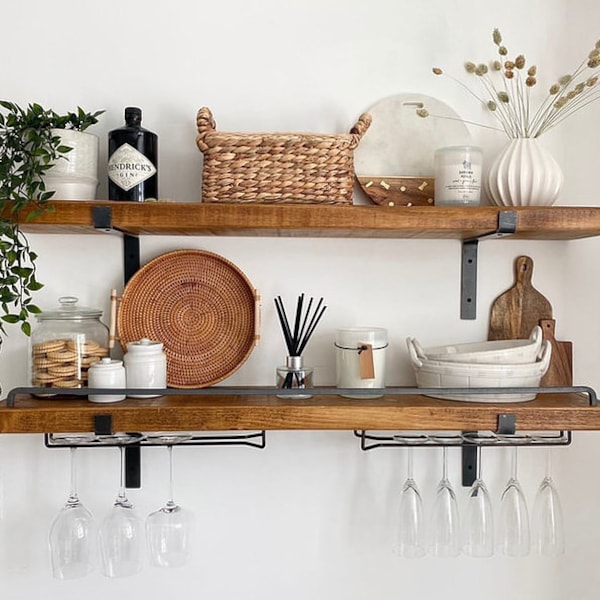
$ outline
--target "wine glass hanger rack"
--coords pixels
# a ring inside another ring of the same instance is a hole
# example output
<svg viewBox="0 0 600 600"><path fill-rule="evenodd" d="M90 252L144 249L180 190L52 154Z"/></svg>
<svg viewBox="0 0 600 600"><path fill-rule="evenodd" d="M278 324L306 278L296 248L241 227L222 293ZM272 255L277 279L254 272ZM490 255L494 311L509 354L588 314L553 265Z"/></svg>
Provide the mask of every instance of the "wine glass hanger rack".
<svg viewBox="0 0 600 600"><path fill-rule="evenodd" d="M471 485L477 472L477 448L481 446L539 446L568 445L573 437L570 431L517 431L517 411L511 413L509 404L505 403L498 407L496 431L424 431L422 427L409 431L387 430L383 433L354 429L354 435L360 439L360 449L364 451L384 447L431 446L453 446L462 448L463 485ZM178 443L182 445L211 446L239 445L262 449L266 447L266 431L231 431L215 434L204 432L184 432L183 436L174 431L165 432L161 435L155 432L115 433L110 405L97 404L98 410L93 416L93 431L80 433L48 432L45 436L46 446L50 448L73 446L90 447L125 446L127 461L127 487L141 487L140 478L141 448L145 446L168 446ZM428 388L392 387L379 389L311 388L312 397L350 394L355 397L374 395L393 396L456 394L520 394L530 392L549 394L579 394L586 397L587 406L597 406L597 398L594 390L586 386L543 388ZM151 393L163 396L225 396L233 394L255 396L293 396L298 391L269 387L234 387L217 386L203 389L153 389ZM15 388L8 393L5 410L15 409L18 394L49 394L66 397L85 397L89 394L100 395L107 394L144 395L149 389L125 389L83 388L66 391L58 388ZM370 402L357 400L356 406L367 406ZM311 400L304 400L301 405L310 409ZM455 402L449 401L447 407L456 406ZM287 429L283 422L281 427L267 427Z"/></svg>

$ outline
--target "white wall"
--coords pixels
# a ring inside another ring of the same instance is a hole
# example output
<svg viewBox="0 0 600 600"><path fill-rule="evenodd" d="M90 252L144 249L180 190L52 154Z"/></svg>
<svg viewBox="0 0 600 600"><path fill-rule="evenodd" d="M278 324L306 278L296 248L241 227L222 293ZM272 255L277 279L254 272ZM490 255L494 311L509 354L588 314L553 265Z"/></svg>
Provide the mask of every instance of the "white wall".
<svg viewBox="0 0 600 600"><path fill-rule="evenodd" d="M460 74L464 60L492 58L491 29L501 28L510 50L535 58L545 84L577 62L596 40L593 24L600 11L592 0L573 4L558 0L475 4L461 0L342 2L319 0L204 3L108 1L96 7L75 0L31 1L3 6L1 96L22 103L36 101L61 111L80 105L89 110L107 109L95 131L101 138L101 165L106 161L106 131L121 125L125 105L140 105L144 111L144 124L160 135L160 196L189 201L199 200L201 157L194 144L196 109L208 105L222 130L346 132L361 112L385 96L417 91L440 98L466 117L479 118L479 110L459 87L430 75L435 64ZM97 573L82 581L61 584L51 579L46 556L46 528L67 495L67 451L44 449L40 436L4 436L0 441L4 518L0 523L0 580L6 599L31 598L42 592L50 599L185 596L221 598L358 599L369 595L456 599L476 593L490 599L556 600L596 598L599 579L594 559L600 528L596 510L599 485L591 459L598 450L598 434L576 435L573 447L555 450L556 478L563 494L568 536L566 556L559 562L539 557L405 561L391 555L394 502L405 474L403 450L360 451L351 432L273 432L264 451L224 448L175 450L177 499L197 513L198 533L193 565L169 573L147 567L142 576L114 582ZM334 378L333 333L339 325L382 325L390 330L390 384L412 384L403 339L412 334L427 343L485 339L490 302L513 283L513 258L526 253L535 259L534 283L553 303L560 338L574 340L577 382L600 386L595 363L599 348L593 298L597 292L596 240L568 243L503 241L480 244L478 319L459 320L459 243L452 241L145 237L142 241L143 261L173 249L193 247L216 251L240 266L263 297L261 344L228 384L270 384L285 352L271 302L276 293L293 300L300 291L327 298L329 309L305 356L316 367L317 384L332 384ZM41 307L55 306L59 295L74 294L86 305L107 308L110 288L121 285L121 242L117 237L34 235L31 242L39 253L39 273L46 286L37 296ZM597 106L545 140L565 167L566 183L561 204L595 204L598 138L586 134L599 120ZM107 512L118 484L117 450L81 450L81 495L99 519ZM159 505L166 494L166 450L150 449L143 455L143 488L130 494L142 515ZM0 381L4 390L27 382L27 342L14 330L0 353ZM417 452L416 471L428 505L440 472L440 450L428 449ZM508 451L484 451L485 476L496 502L508 475ZM543 470L543 449L523 449L520 454L521 479L531 503ZM491 156L504 140L472 130ZM452 479L459 485L459 451L450 451ZM97 197L107 197L104 181Z"/></svg>

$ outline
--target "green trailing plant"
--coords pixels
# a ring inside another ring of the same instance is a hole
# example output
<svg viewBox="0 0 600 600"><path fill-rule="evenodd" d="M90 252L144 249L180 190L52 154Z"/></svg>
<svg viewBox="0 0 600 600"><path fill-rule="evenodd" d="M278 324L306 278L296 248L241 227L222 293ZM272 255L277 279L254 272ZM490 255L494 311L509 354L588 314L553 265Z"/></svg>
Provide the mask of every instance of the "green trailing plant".
<svg viewBox="0 0 600 600"><path fill-rule="evenodd" d="M31 248L21 226L50 208L48 203L54 192L45 190L44 176L57 161L72 149L61 143L61 139L53 129L71 129L82 131L95 124L103 111L89 113L78 107L76 111L60 115L54 111L45 109L37 103L33 103L24 108L12 102L0 100L0 346L6 335L5 324L17 324L27 336L31 333L30 316L40 313L40 309L33 303L32 294L44 286L36 278L36 254Z"/></svg>

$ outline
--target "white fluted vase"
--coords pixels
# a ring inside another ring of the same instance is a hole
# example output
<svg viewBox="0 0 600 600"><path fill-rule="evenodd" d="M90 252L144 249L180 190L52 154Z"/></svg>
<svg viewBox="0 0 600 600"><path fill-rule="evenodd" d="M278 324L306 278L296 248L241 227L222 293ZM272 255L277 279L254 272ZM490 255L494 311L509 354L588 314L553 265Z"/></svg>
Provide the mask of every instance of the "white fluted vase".
<svg viewBox="0 0 600 600"><path fill-rule="evenodd" d="M549 151L542 146L537 138L516 138L509 141L492 163L485 181L487 194L491 202L499 206L550 206L556 201L563 182L563 174L561 168Z"/></svg>

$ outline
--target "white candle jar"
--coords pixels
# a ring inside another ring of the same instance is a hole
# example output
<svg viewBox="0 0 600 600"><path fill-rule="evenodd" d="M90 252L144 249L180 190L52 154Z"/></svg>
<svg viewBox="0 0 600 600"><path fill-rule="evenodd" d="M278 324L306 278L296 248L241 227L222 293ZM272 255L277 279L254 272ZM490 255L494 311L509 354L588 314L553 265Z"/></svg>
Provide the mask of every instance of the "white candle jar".
<svg viewBox="0 0 600 600"><path fill-rule="evenodd" d="M126 371L127 388L153 388L163 389L167 387L167 362L166 355L163 350L163 343L143 338L138 341L127 343L127 352L124 357L124 363ZM149 398L156 397L160 394L151 394L143 395L127 394L133 398Z"/></svg>
<svg viewBox="0 0 600 600"><path fill-rule="evenodd" d="M473 146L452 146L436 150L434 159L435 169L435 205L453 205L476 206L480 204L481 187L482 155L481 148Z"/></svg>
<svg viewBox="0 0 600 600"><path fill-rule="evenodd" d="M88 386L91 388L103 389L116 388L124 389L126 385L125 369L121 360L113 360L109 357L105 357L91 365L88 371ZM88 400L97 403L104 403L117 402L125 399L125 394L88 394Z"/></svg>
<svg viewBox="0 0 600 600"><path fill-rule="evenodd" d="M336 384L338 388L344 388L377 389L385 387L386 349L388 345L386 328L379 328L356 327L337 330L335 343L336 351ZM341 396L352 398L379 398L382 394L360 395L345 393Z"/></svg>

